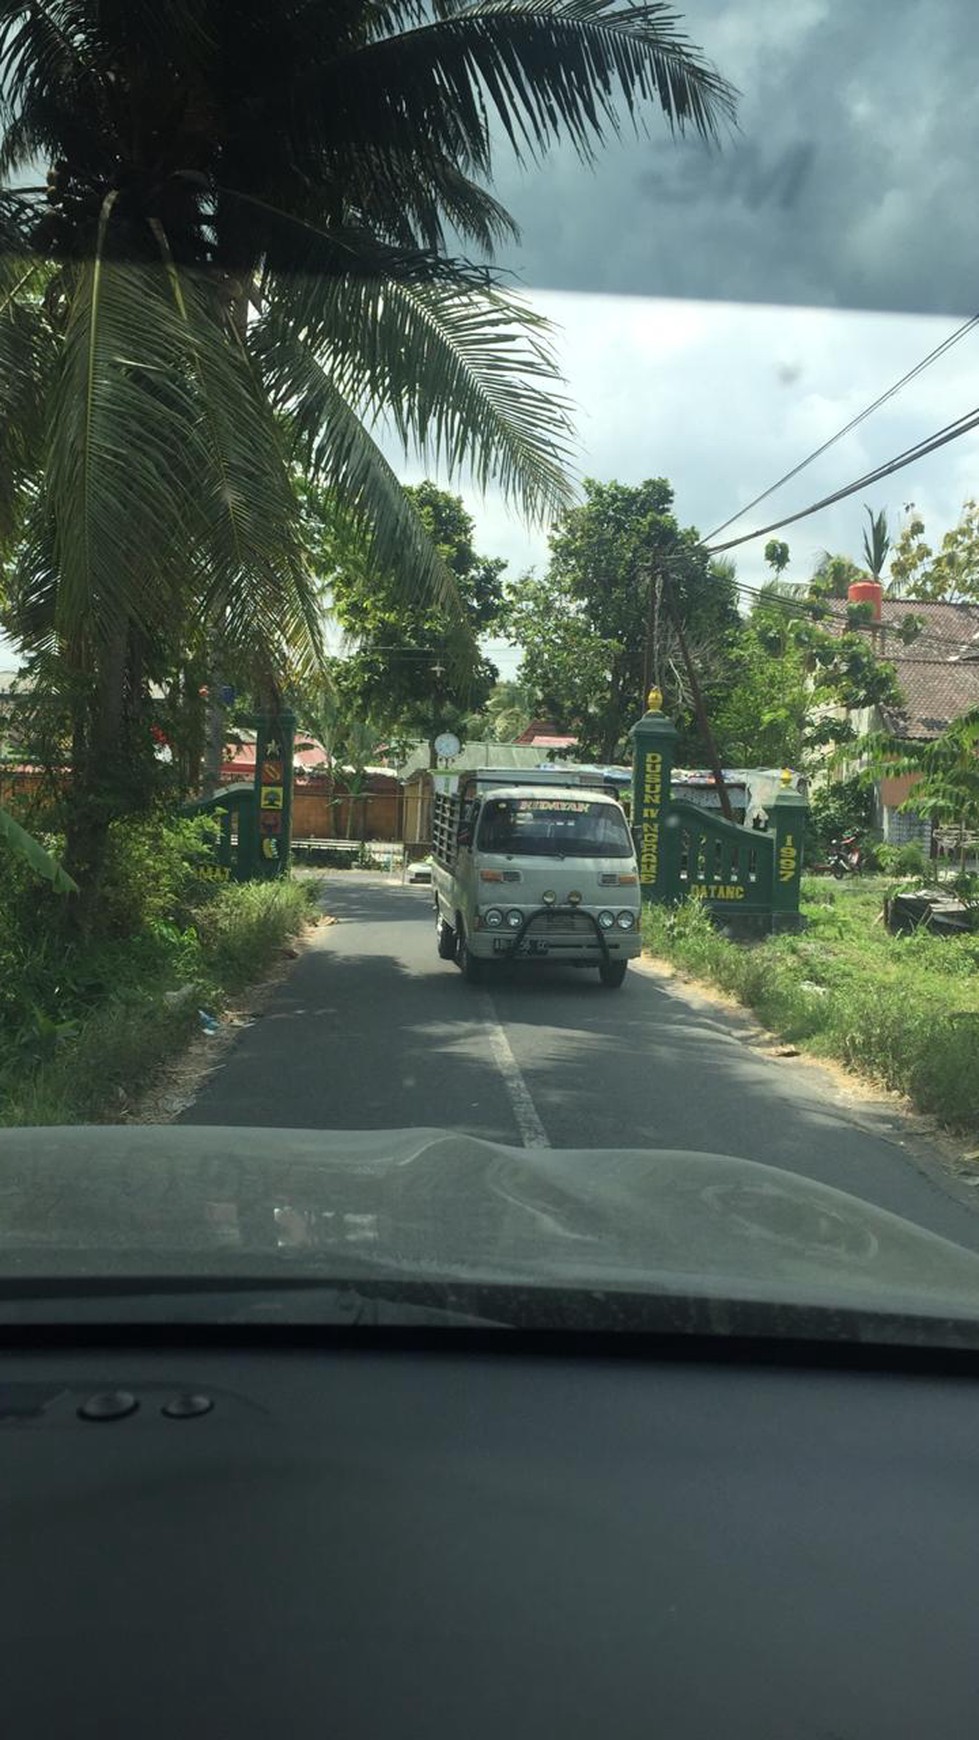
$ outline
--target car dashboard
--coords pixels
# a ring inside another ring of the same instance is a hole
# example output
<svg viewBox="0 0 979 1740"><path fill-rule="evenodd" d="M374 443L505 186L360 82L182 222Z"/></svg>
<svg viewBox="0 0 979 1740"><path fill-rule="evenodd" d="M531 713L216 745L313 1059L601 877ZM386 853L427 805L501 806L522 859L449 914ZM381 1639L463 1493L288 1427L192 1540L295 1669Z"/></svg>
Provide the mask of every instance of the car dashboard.
<svg viewBox="0 0 979 1740"><path fill-rule="evenodd" d="M7 1335L0 1359L0 1487L4 1496L5 1735L256 1736L333 1733L351 1740L408 1735L520 1740L530 1736L766 1740L973 1735L979 1680L973 1596L979 1552L979 1396L973 1356L950 1357L634 1338L315 1330L60 1332L53 1327Z"/></svg>

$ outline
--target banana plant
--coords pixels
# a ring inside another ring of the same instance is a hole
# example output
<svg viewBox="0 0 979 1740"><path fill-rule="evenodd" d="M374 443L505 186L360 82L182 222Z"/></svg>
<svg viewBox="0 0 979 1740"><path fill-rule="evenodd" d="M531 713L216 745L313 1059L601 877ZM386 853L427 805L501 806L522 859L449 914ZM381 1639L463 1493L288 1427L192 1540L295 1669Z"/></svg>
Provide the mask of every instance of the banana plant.
<svg viewBox="0 0 979 1740"><path fill-rule="evenodd" d="M78 886L59 861L5 809L0 806L0 840L28 865L35 873L49 881L56 892L64 894L78 894Z"/></svg>

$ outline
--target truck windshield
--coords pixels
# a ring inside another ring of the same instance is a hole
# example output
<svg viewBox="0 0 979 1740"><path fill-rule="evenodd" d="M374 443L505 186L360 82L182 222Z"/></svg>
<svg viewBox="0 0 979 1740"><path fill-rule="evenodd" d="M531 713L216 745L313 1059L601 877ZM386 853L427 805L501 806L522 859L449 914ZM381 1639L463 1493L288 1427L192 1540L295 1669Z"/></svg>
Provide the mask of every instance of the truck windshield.
<svg viewBox="0 0 979 1740"><path fill-rule="evenodd" d="M480 851L518 855L630 858L634 851L623 813L611 804L581 799L527 796L491 799L484 804L478 830L477 847Z"/></svg>

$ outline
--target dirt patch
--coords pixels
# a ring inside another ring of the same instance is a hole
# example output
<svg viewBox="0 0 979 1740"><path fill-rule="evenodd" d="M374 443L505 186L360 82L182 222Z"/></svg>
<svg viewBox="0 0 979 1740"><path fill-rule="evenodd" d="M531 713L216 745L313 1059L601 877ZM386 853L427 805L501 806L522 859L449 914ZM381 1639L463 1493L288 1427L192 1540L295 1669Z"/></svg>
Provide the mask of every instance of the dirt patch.
<svg viewBox="0 0 979 1740"><path fill-rule="evenodd" d="M199 1032L179 1055L163 1066L154 1085L122 1112L119 1121L134 1124L166 1124L172 1122L191 1105L205 1080L221 1067L228 1052L242 1030L261 1017L276 991L289 975L295 963L320 928L337 923L332 915L316 914L303 931L281 950L280 955L266 975L223 1012L215 1032Z"/></svg>

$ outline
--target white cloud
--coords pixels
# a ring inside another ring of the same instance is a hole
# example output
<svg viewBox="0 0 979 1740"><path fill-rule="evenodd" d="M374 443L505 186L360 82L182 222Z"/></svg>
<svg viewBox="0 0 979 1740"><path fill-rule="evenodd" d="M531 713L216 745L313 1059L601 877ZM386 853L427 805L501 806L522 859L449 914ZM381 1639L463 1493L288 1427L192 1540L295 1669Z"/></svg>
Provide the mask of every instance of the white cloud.
<svg viewBox="0 0 979 1740"><path fill-rule="evenodd" d="M633 483L653 474L670 478L680 519L707 534L845 424L955 329L956 322L937 318L568 295L542 294L533 301L559 328L559 353L579 415L583 473ZM731 536L795 510L888 459L979 403L979 329L967 337L781 492L731 528ZM925 506L934 531L955 522L965 496L979 485L979 436L971 435L866 492L874 508L885 506L895 526L908 499ZM482 550L507 557L513 573L547 560L546 532L524 528L496 494L482 502L462 485L461 489L476 520ZM792 572L804 577L822 547L859 551L864 502L862 493L785 531L793 553ZM739 573L751 584L765 576L761 539L738 552Z"/></svg>

